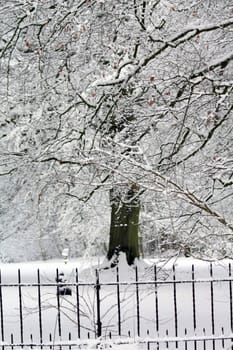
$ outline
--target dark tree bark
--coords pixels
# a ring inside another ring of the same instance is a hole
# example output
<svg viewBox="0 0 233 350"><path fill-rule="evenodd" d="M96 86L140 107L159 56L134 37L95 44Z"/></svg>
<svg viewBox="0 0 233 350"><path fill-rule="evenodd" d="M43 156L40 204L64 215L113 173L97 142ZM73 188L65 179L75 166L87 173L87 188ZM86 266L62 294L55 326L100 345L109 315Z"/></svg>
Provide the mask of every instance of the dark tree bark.
<svg viewBox="0 0 233 350"><path fill-rule="evenodd" d="M139 210L140 212L139 191L137 185L132 185L125 196L120 193L120 192L113 189L110 192L111 214L110 237L109 243L109 247L107 257L111 262L111 267L117 265L118 261L118 257L120 252L124 252L126 254L126 258L129 265L133 264L135 259L139 257L139 242L138 238L139 226Z"/></svg>

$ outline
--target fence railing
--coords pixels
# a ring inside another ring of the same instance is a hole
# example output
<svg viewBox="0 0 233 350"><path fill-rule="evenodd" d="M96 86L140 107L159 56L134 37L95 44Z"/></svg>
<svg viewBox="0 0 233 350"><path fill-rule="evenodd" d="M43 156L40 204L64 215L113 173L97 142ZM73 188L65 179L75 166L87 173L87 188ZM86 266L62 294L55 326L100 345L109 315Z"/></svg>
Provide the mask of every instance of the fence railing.
<svg viewBox="0 0 233 350"><path fill-rule="evenodd" d="M24 271L19 269L9 277L6 269L0 273L0 304L1 346L5 348L27 347L32 348L37 346L43 349L66 348L70 349L74 346L87 346L90 342L98 344L100 339L110 342L118 341L129 342L133 340L146 345L148 349L228 349L232 349L233 329L232 263L216 264L211 263L200 269L193 264L185 268L173 265L169 268L163 268L157 264L142 270L136 267L131 269L127 276L124 270L117 268L110 270L96 270L84 272L74 268L57 269L54 271L36 270L25 277Z"/></svg>

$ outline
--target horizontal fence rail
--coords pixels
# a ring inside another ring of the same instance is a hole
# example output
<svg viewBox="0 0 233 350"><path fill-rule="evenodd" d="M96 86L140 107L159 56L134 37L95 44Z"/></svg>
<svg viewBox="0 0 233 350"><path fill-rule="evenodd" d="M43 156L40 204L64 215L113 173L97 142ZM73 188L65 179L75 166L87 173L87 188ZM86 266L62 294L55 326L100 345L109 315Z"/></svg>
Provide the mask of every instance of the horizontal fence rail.
<svg viewBox="0 0 233 350"><path fill-rule="evenodd" d="M204 272L192 264L185 271L175 265L165 268L158 265L149 266L145 271L135 266L126 276L124 271L117 267L110 270L99 269L83 272L74 267L69 268L68 264L63 268L47 271L38 269L26 276L23 270L18 269L9 277L6 270L0 272L0 301L1 347L13 349L26 347L31 348L37 347L44 349L83 347L104 341L106 345L122 342L127 343L134 342L139 343L147 349L192 349L196 350L203 349L208 350L233 349L233 326L232 269L231 262L223 265L210 263L205 265Z"/></svg>
<svg viewBox="0 0 233 350"><path fill-rule="evenodd" d="M115 341L113 340L100 339L88 341L88 340L83 341L79 340L61 341L54 344L54 342L49 342L43 343L42 347L44 348L52 349L55 347L64 347L68 348L75 347L81 348L85 347L90 348L98 348L99 345L101 345L105 348L110 348L114 345L144 344L149 350L154 344L173 343L191 343L196 344L200 341L203 345L209 341L221 341L222 346L221 349L228 348L224 346L225 340L229 340L233 341L233 334L229 335L219 336L203 336L187 337L183 337L175 338L177 337L149 338L137 338L132 340L132 338L127 338ZM28 347L32 348L37 347L37 348L41 347L41 343L34 343L33 341L30 343L12 343L0 342L0 346L7 348L22 347ZM232 345L233 348L233 342Z"/></svg>
<svg viewBox="0 0 233 350"><path fill-rule="evenodd" d="M130 286L131 285L154 285L155 283L159 285L174 284L185 284L187 283L190 284L194 282L191 280L178 280L170 281L172 280L162 281L149 280L147 281L138 281L130 282ZM52 287L60 285L56 282L57 283L42 283L44 284L36 283L17 283L1 284L1 287L36 287L40 286L47 287ZM195 279L194 283L203 283L212 282L218 283L225 282L229 282L233 281L233 279L231 278L216 279L212 278L204 278L202 279ZM106 286L117 286L118 284L124 286L128 286L129 282L125 281L121 281L123 282L107 282L101 283L101 285ZM78 283L79 286L90 286L94 287L96 286L96 282L90 283L85 283L79 282L81 283ZM67 286L76 286L77 284L72 282L65 282L66 287Z"/></svg>

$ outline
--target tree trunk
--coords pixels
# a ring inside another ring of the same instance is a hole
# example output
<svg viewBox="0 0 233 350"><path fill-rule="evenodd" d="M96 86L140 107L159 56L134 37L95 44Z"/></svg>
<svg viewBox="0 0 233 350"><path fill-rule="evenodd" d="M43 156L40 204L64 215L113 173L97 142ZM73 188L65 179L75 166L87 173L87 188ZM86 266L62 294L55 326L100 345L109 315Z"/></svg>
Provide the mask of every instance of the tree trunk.
<svg viewBox="0 0 233 350"><path fill-rule="evenodd" d="M139 190L136 185L132 185L130 189L125 196L118 192L114 189L110 191L111 215L110 235L109 248L107 256L108 260L111 260L111 266L115 266L118 262L118 257L120 252L124 252L126 254L126 258L129 265L133 264L135 259L139 257L139 242L138 238L139 224L139 217L140 205L138 195Z"/></svg>

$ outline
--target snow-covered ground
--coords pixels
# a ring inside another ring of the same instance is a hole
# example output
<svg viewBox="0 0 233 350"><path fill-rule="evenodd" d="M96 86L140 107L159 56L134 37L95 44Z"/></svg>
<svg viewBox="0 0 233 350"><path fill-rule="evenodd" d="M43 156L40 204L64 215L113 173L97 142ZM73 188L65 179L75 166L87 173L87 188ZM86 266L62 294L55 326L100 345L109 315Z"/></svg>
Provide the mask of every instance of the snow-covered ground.
<svg viewBox="0 0 233 350"><path fill-rule="evenodd" d="M209 262L194 260L190 258L174 259L167 261L144 260L137 262L137 270L139 285L135 284L136 272L135 267L129 267L123 257L119 264L119 285L116 284L117 278L116 268L112 269L103 269L106 265L103 259L84 259L71 260L66 263L61 260L52 261L14 264L0 264L1 273L3 309L2 309L4 341L9 344L13 342L19 344L23 340L26 344L39 343L41 334L44 343L51 344L60 342L70 344L79 343L78 338L85 342L85 348L102 347L108 348L133 350L137 348L145 348L143 342L149 339L161 339L159 349L167 349L167 344L163 340L177 336L180 340L186 337L198 337L202 339L205 334L211 339L213 335L220 338L223 333L230 339L232 322L231 278L230 261L226 260L212 263L212 273ZM63 272L66 285L74 283L78 280L80 285L77 291L76 286L70 286L73 295L60 296L58 302L55 281L58 272ZM98 269L100 282L100 313L102 325L102 338L95 341L97 312L96 297L96 269ZM231 340L217 340L215 350L229 348ZM185 342L179 342L179 349L193 349L193 342L186 348ZM205 345L208 350L213 349L212 340L208 340ZM196 350L203 349L203 342L199 341L196 346ZM156 262L157 284L154 283L155 263ZM38 288L38 269L41 284L47 284ZM168 349L175 349L177 343L173 342ZM77 310L77 292L79 296L79 314ZM39 299L41 303L41 314L39 310ZM151 349L155 349L157 344L151 345ZM119 344L119 338L122 343L126 342L131 344ZM21 308L23 317L19 316ZM174 278L177 282L174 289ZM194 287L193 278L197 281ZM81 326L78 327L78 316ZM17 286L20 279L21 287ZM118 305L120 301L120 316ZM57 311L59 302L60 312ZM195 294L195 307L193 300Z"/></svg>

